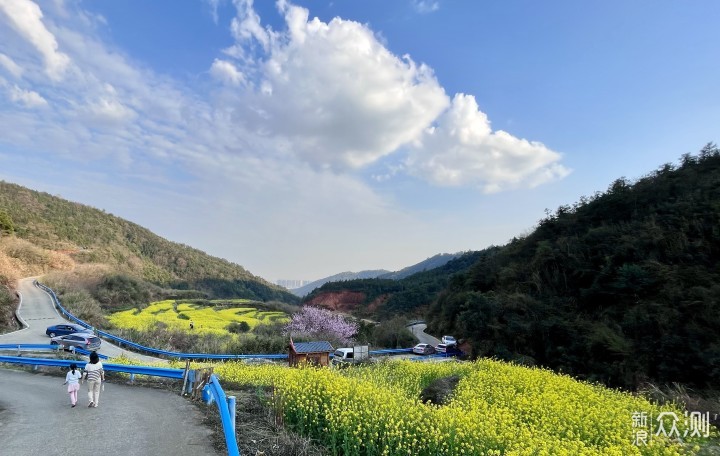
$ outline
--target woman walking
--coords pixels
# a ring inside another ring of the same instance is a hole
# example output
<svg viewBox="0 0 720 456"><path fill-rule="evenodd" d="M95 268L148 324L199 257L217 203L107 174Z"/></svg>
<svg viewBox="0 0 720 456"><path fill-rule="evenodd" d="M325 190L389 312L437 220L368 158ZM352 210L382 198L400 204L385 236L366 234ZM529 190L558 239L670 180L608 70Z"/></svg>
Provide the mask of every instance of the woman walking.
<svg viewBox="0 0 720 456"><path fill-rule="evenodd" d="M86 364L84 371L84 377L87 381L88 387L89 407L98 407L100 393L101 383L105 380L103 366L99 359L98 355L94 350L90 355L89 363Z"/></svg>
<svg viewBox="0 0 720 456"><path fill-rule="evenodd" d="M82 377L82 375L77 368L76 364L72 363L70 366L70 371L66 374L66 378L63 385L67 384L68 386L67 390L70 395L71 407L75 407L77 403L77 394L80 387L79 382Z"/></svg>

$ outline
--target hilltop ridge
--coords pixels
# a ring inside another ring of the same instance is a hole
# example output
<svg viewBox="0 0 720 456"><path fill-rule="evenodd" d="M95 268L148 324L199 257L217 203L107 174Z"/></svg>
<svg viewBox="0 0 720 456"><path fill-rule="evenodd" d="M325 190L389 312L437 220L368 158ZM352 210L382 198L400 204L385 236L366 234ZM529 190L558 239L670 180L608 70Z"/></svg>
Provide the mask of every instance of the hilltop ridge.
<svg viewBox="0 0 720 456"><path fill-rule="evenodd" d="M193 247L169 241L136 224L95 208L0 180L0 211L12 226L12 236L25 241L53 256L74 264L99 264L113 272L125 274L165 287L188 290L195 289L217 298L237 297L260 300L276 300L292 303L297 302L297 298L285 290L250 273L240 265L207 254ZM12 256L5 250L4 257Z"/></svg>

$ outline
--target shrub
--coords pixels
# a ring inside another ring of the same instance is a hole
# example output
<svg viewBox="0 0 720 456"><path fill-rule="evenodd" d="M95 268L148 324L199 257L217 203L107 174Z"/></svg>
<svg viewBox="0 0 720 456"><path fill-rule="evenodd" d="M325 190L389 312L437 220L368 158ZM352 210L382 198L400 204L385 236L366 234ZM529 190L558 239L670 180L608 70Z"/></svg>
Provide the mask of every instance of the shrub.
<svg viewBox="0 0 720 456"><path fill-rule="evenodd" d="M0 330L7 328L15 328L14 308L15 306L15 296L11 291L4 283L6 282L4 277L0 275Z"/></svg>
<svg viewBox="0 0 720 456"><path fill-rule="evenodd" d="M12 234L15 230L14 224L11 217L5 210L0 210L0 236L4 234Z"/></svg>
<svg viewBox="0 0 720 456"><path fill-rule="evenodd" d="M64 293L59 297L61 304L71 313L80 319L95 327L104 328L108 326L107 321L98 302L85 290L78 290Z"/></svg>
<svg viewBox="0 0 720 456"><path fill-rule="evenodd" d="M137 307L141 308L147 305L152 299L151 285L139 279L125 275L118 274L105 277L98 285L93 294L105 310L114 311L122 308Z"/></svg>
<svg viewBox="0 0 720 456"><path fill-rule="evenodd" d="M408 321L401 317L396 317L392 319L381 323L373 328L370 337L373 344L378 347L397 348L404 348L412 346L416 343L416 339L408 329L406 325Z"/></svg>
<svg viewBox="0 0 720 456"><path fill-rule="evenodd" d="M234 334L245 333L251 330L250 326L247 322L243 321L239 322L232 322L225 328L231 333L236 333Z"/></svg>

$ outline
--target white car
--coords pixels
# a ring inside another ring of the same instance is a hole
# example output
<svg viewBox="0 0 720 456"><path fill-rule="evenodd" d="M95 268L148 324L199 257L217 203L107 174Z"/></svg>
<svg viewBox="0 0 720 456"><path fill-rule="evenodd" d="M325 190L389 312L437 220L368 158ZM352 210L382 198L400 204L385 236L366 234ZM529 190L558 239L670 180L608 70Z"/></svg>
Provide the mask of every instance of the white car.
<svg viewBox="0 0 720 456"><path fill-rule="evenodd" d="M425 343L420 343L413 347L412 351L416 354L420 354L425 355L433 354L435 351L434 347L432 345Z"/></svg>
<svg viewBox="0 0 720 456"><path fill-rule="evenodd" d="M447 345L456 345L457 343L456 339L452 336L444 335L446 336L442 336L441 343Z"/></svg>

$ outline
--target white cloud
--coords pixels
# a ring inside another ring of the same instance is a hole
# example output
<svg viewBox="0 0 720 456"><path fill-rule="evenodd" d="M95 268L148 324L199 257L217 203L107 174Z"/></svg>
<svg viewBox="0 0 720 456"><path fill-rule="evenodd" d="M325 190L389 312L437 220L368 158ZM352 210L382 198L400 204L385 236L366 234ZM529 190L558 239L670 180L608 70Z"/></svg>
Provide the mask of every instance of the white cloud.
<svg viewBox="0 0 720 456"><path fill-rule="evenodd" d="M412 4L415 10L420 13L424 14L433 12L439 10L439 2L434 0L412 0Z"/></svg>
<svg viewBox="0 0 720 456"><path fill-rule="evenodd" d="M218 14L218 9L220 0L205 0L205 1L208 5L210 9L210 13L214 23L217 24L219 19Z"/></svg>
<svg viewBox="0 0 720 456"><path fill-rule="evenodd" d="M233 19L231 23L231 31L235 39L241 42L248 43L255 40L261 44L264 50L268 50L270 46L273 35L269 29L264 29L260 22L260 18L253 7L253 0L234 0L234 4L238 12L238 16Z"/></svg>
<svg viewBox="0 0 720 456"><path fill-rule="evenodd" d="M227 84L234 85L239 85L244 82L244 76L232 63L226 60L215 59L210 69L210 74L217 79Z"/></svg>
<svg viewBox="0 0 720 456"><path fill-rule="evenodd" d="M55 37L45 26L42 21L43 14L39 6L30 0L0 0L0 10L4 12L9 20L11 26L21 35L34 46L44 59L47 74L55 81L61 78L70 61L67 55L58 51L58 44Z"/></svg>
<svg viewBox="0 0 720 456"><path fill-rule="evenodd" d="M10 88L10 99L14 102L18 103L24 106L29 108L33 108L47 106L47 102L41 95L34 91L28 90L24 90L20 88L16 85Z"/></svg>
<svg viewBox="0 0 720 456"><path fill-rule="evenodd" d="M122 103L115 99L109 98L100 98L90 103L87 107L87 113L93 121L104 123L113 124L128 122L134 118L136 114L133 110L123 105Z"/></svg>
<svg viewBox="0 0 720 456"><path fill-rule="evenodd" d="M429 67L417 64L408 56L399 57L391 53L366 25L337 18L326 23L316 18L310 19L308 10L280 0L277 7L285 19L287 29L281 33L261 26L260 20L249 1L237 1L237 24L244 24L244 34L233 28L237 46L244 47L238 64L250 68L245 74L253 74L253 83L237 91L236 117L257 132L277 140L276 149L280 147L280 138L284 139L285 148L316 168L343 172L364 167L404 150L408 156L402 167L393 167L389 173L371 175L378 182L386 181L403 171L439 186L476 186L488 193L512 188L531 187L566 176L570 171L558 163L562 157L542 144L515 137L504 131L493 132L487 116L479 110L473 96L457 94L451 103ZM417 7L430 11L438 8L438 2L414 2ZM259 43L264 50L251 59L252 43ZM250 93L247 87L256 87Z"/></svg>
<svg viewBox="0 0 720 456"><path fill-rule="evenodd" d="M97 182L113 187L118 201L104 197L108 207L126 204L135 211L122 214L173 238L240 262L254 271L259 260L264 274L278 267L267 251L286 251L290 262L320 256L332 273L345 260L317 245L347 245L348 235L353 237L353 253L369 267L376 267L377 244L387 251L417 252L417 244L428 247L433 227L423 226L427 214L418 215L392 204L391 181L409 173L439 185L480 185L485 191L538 184L567 172L558 163L558 155L543 146L490 130L489 123L470 96L457 97L452 103L430 69L406 56L395 56L367 25L337 18L330 21L310 20L306 9L278 2L287 27L279 32L263 26L250 1L234 1L239 13L231 28L236 44L208 64L210 79L196 85L154 72L99 38L105 25L103 18L80 10L81 2L59 2L57 7L34 11L37 21L45 15L45 22L20 21L42 27L48 50L65 57L60 79L48 80L49 62L38 57L29 35L0 27L0 64L5 71L0 78L0 90L16 102L0 108L1 142L3 153L35 158L64 176L68 169L85 175L63 185L93 193ZM173 213L189 214L205 226L174 223ZM355 171L364 166L379 173L366 180ZM504 159L479 158L496 149ZM137 194L151 194L150 202L138 201ZM121 192L122 186L135 188L135 194ZM0 11L7 11L7 0L0 0ZM157 196L171 186L172 196ZM480 164L495 171L481 173ZM246 243L227 247L240 238ZM385 175L378 171L393 163ZM204 236L211 228L216 236Z"/></svg>
<svg viewBox="0 0 720 456"><path fill-rule="evenodd" d="M407 171L440 186L452 186L475 185L490 193L511 188L533 187L552 180L564 177L571 171L557 163L562 156L540 143L517 138L502 130L493 132L487 116L479 110L474 96L457 93L452 102L452 106L439 118L436 126L429 128L413 148L406 162Z"/></svg>
<svg viewBox="0 0 720 456"><path fill-rule="evenodd" d="M18 79L22 76L23 70L16 62L6 55L0 52L0 65L10 74L15 78Z"/></svg>
<svg viewBox="0 0 720 456"><path fill-rule="evenodd" d="M362 167L396 151L401 146L415 139L448 106L449 100L428 66L415 64L407 55L400 59L383 46L368 27L356 22L336 18L327 23L316 19L308 20L308 10L281 2L288 30L282 37L271 30L269 34L253 33L267 51L255 84L260 88L255 94L241 94L238 104L250 107L255 127L266 134L286 138L300 158L316 167L340 170ZM247 22L251 16L240 16L239 22ZM246 14L245 10L238 8L238 14ZM249 22L256 24L255 17Z"/></svg>

